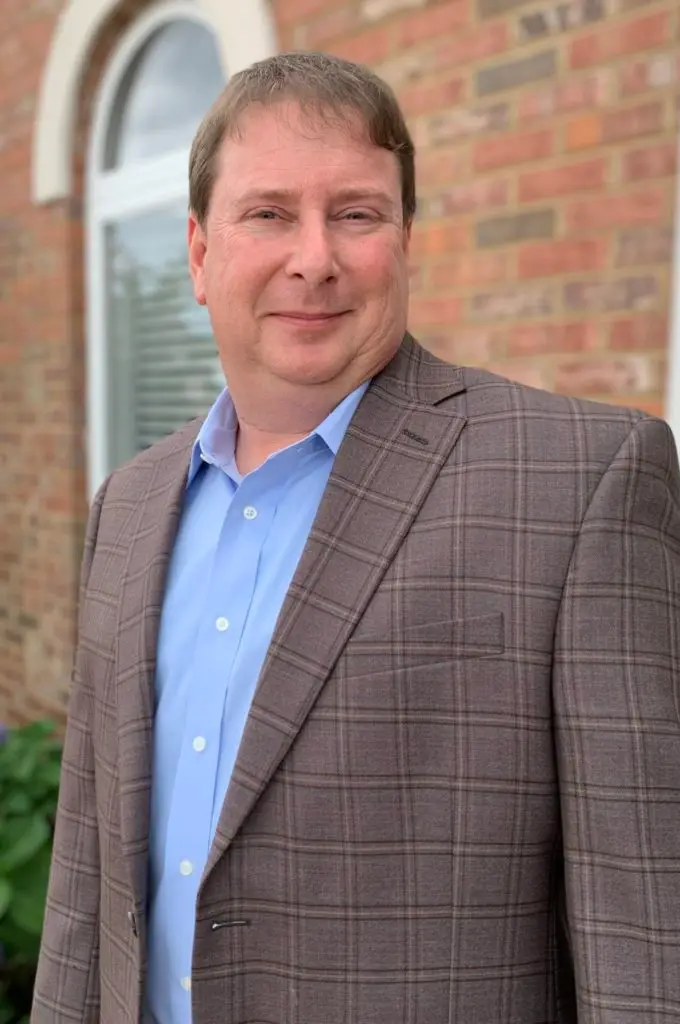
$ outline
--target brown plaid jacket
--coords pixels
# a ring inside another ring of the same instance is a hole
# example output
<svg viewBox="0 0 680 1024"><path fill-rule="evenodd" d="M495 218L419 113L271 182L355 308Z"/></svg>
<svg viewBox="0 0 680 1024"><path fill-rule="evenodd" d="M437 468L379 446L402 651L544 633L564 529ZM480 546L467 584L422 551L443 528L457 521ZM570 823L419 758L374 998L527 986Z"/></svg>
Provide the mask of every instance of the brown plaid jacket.
<svg viewBox="0 0 680 1024"><path fill-rule="evenodd" d="M680 479L673 440L666 424L637 413L540 393L483 372L450 367L407 339L395 359L370 386L350 426L276 628L251 711L197 902L192 998L195 1024L666 1024L680 1020ZM131 1024L140 1020L145 973L145 923L155 648L167 564L180 514L189 454L198 427L193 423L110 476L92 508L83 567L80 627L47 913L32 1024Z"/></svg>

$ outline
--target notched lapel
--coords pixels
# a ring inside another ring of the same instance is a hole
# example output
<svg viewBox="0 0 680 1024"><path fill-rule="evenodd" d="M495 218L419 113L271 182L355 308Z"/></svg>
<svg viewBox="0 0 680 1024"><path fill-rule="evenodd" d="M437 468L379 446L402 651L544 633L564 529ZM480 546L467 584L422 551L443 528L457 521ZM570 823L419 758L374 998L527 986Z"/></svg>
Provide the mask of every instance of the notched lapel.
<svg viewBox="0 0 680 1024"><path fill-rule="evenodd" d="M407 341L396 360L369 388L354 417L338 455L308 541L283 606L246 725L233 774L205 872L204 882L262 793L304 723L320 691L464 427L465 418L431 405L465 389L462 374L452 368L445 386L440 372L436 385L427 372L420 376L412 364L422 357L428 364L432 358ZM418 381L425 379L427 404L419 399Z"/></svg>
<svg viewBox="0 0 680 1024"><path fill-rule="evenodd" d="M122 848L129 867L130 881L138 908L143 908L146 901L148 862L156 649L168 563L179 524L189 456L187 445L178 441L177 449L156 462L153 467L131 467L124 472L131 474L126 488L145 495L133 531L121 592L118 630L117 675L118 734Z"/></svg>

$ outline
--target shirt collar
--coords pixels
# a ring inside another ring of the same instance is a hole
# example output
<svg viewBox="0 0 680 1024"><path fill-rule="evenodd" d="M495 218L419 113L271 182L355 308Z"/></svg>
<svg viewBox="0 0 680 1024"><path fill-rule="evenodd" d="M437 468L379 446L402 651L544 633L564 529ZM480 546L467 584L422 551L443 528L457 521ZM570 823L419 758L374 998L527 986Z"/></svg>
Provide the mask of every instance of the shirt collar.
<svg viewBox="0 0 680 1024"><path fill-rule="evenodd" d="M186 487L190 486L203 463L213 464L225 471L235 469L234 462L237 417L229 391L226 386L214 403L201 427L192 449ZM336 456L350 422L370 382L366 381L344 398L309 436L318 436Z"/></svg>

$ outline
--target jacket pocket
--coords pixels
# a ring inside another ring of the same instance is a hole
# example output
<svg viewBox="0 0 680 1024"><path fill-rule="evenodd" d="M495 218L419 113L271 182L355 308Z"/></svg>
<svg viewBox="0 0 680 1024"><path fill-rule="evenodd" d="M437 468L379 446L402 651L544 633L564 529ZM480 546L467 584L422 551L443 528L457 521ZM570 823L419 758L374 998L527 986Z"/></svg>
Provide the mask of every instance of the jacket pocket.
<svg viewBox="0 0 680 1024"><path fill-rule="evenodd" d="M455 658L485 657L502 654L505 648L504 637L504 616L502 611L483 615L451 620L441 620L412 625L381 634L374 630L361 631L361 623L349 644L352 655L391 655L411 661L417 656L425 656L423 660L434 658L443 661Z"/></svg>

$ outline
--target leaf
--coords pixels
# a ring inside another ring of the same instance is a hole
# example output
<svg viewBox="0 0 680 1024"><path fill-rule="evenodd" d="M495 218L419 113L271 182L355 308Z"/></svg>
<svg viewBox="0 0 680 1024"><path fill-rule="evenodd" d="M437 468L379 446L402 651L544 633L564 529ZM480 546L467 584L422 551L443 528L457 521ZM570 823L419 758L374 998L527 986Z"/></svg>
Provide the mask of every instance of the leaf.
<svg viewBox="0 0 680 1024"><path fill-rule="evenodd" d="M0 941L5 949L9 960L18 961L35 964L39 953L40 938L31 935L21 928L13 921L8 913L0 922Z"/></svg>
<svg viewBox="0 0 680 1024"><path fill-rule="evenodd" d="M51 737L55 732L55 723L49 719L40 719L14 730L11 735L16 737L20 737L30 742L37 742L39 743L47 737Z"/></svg>
<svg viewBox="0 0 680 1024"><path fill-rule="evenodd" d="M0 874L6 874L28 861L38 852L42 846L49 843L51 839L51 830L45 818L40 816L35 816L27 820L10 821L4 828L0 838Z"/></svg>
<svg viewBox="0 0 680 1024"><path fill-rule="evenodd" d="M12 897L12 887L8 880L5 878L0 877L0 919L2 919L10 905Z"/></svg>
<svg viewBox="0 0 680 1024"><path fill-rule="evenodd" d="M40 766L40 780L50 789L57 790L59 786L61 774L61 768L60 761L53 761L47 761Z"/></svg>
<svg viewBox="0 0 680 1024"><path fill-rule="evenodd" d="M12 886L14 892L30 889L42 894L42 898L46 899L51 862L51 847L43 846L32 859L10 873L8 880Z"/></svg>
<svg viewBox="0 0 680 1024"><path fill-rule="evenodd" d="M30 815L33 808L32 802L25 792L18 790L13 790L8 797L4 799L2 809L3 815L8 817Z"/></svg>
<svg viewBox="0 0 680 1024"><path fill-rule="evenodd" d="M0 990L0 1024L10 1024L15 1018L15 1012L13 1007L5 995Z"/></svg>
<svg viewBox="0 0 680 1024"><path fill-rule="evenodd" d="M9 911L9 915L14 923L23 931L29 935L39 938L42 931L45 906L45 892L39 887L27 887L14 893Z"/></svg>
<svg viewBox="0 0 680 1024"><path fill-rule="evenodd" d="M13 763L13 776L16 781L29 784L35 775L38 762L39 751L34 747L25 747L16 758Z"/></svg>

